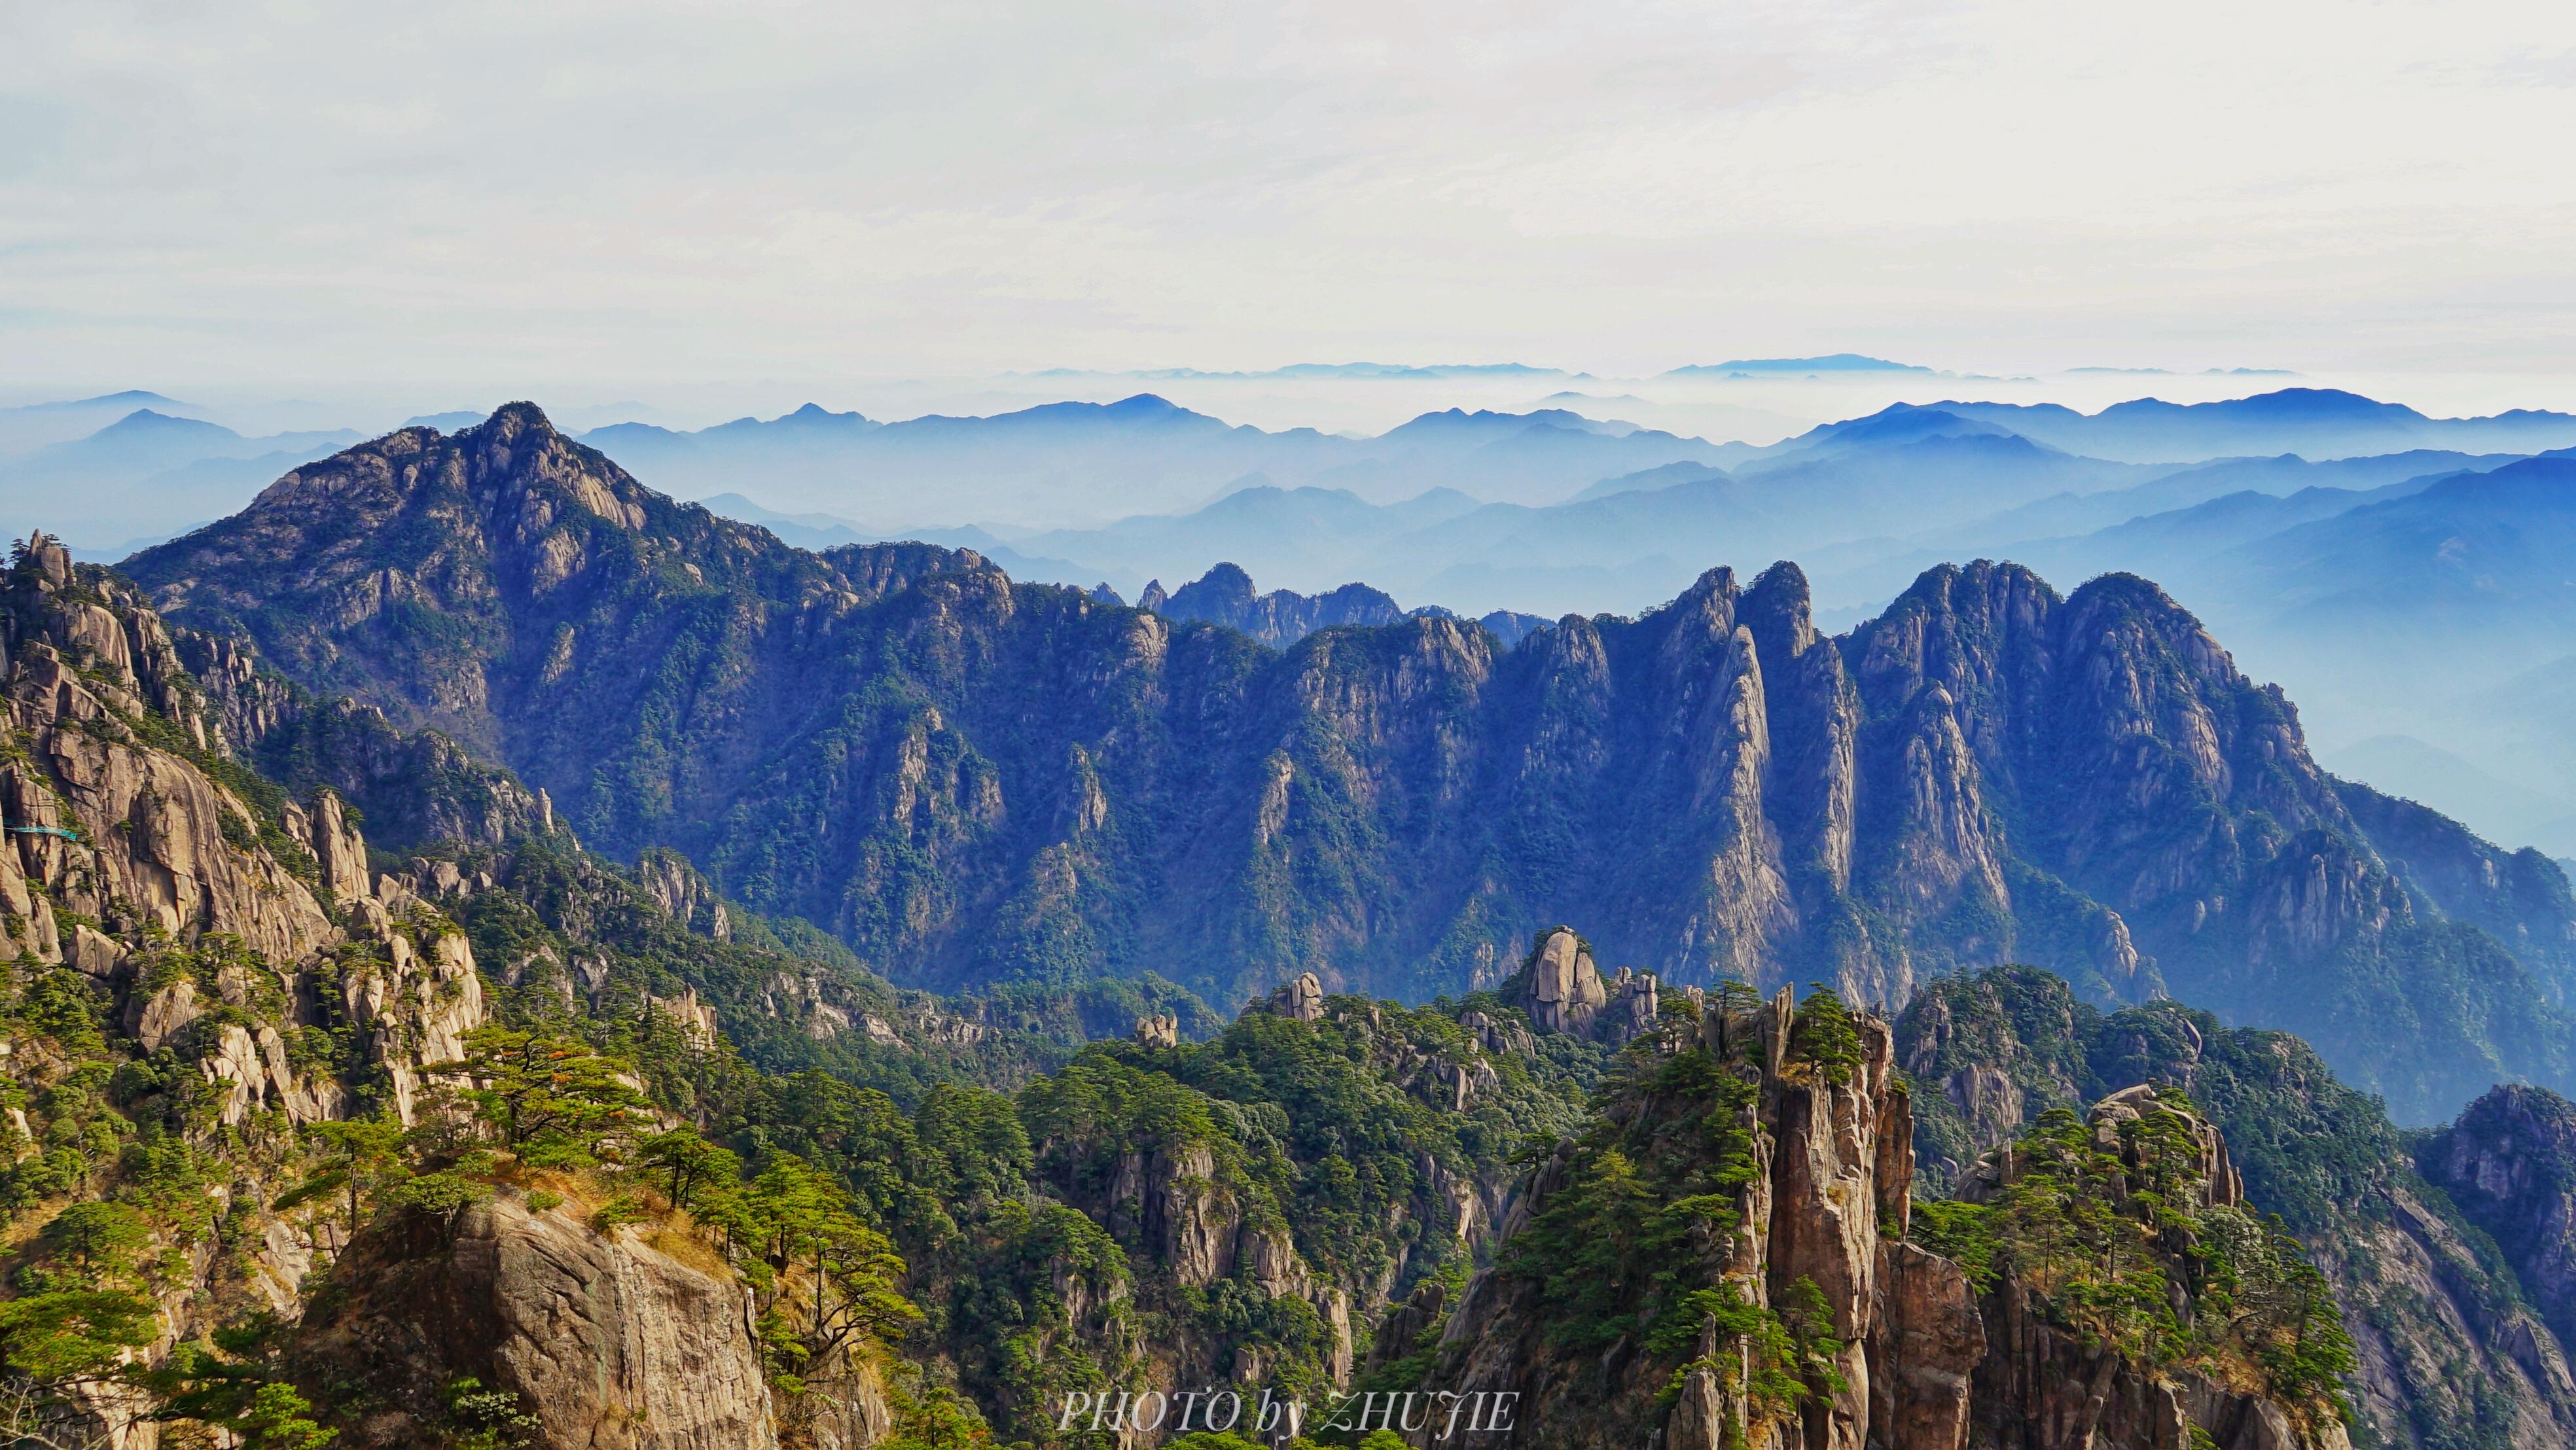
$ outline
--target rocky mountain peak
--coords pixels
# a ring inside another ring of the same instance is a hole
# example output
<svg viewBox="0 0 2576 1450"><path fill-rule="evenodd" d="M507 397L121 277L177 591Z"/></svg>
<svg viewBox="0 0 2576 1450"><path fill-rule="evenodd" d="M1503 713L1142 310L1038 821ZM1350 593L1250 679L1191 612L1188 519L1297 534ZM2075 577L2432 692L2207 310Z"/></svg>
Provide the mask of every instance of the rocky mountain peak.
<svg viewBox="0 0 2576 1450"><path fill-rule="evenodd" d="M1203 609L1239 609L1249 606L1255 596L1253 581L1247 572L1231 562L1220 562L1209 569L1207 573L1174 596L1175 601L1201 600ZM1196 612L1185 612L1183 617L1201 617Z"/></svg>
<svg viewBox="0 0 2576 1450"><path fill-rule="evenodd" d="M1236 564L1221 561L1199 579L1166 596L1158 580L1150 583L1138 607L1179 620L1202 621L1226 626L1280 650L1318 630L1341 626L1394 624L1408 617L1389 595L1355 582L1311 597L1282 589L1259 595L1250 576Z"/></svg>
<svg viewBox="0 0 2576 1450"><path fill-rule="evenodd" d="M1761 572L1743 596L1739 614L1757 637L1786 657L1802 656L1818 639L1812 620L1809 585L1803 570L1793 562L1782 560Z"/></svg>

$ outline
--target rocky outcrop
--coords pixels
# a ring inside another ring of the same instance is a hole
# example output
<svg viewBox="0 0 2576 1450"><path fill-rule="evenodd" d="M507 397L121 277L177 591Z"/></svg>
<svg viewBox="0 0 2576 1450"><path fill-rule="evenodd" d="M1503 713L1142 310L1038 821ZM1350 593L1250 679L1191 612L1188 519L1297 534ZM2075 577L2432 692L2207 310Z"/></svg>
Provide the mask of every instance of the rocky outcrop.
<svg viewBox="0 0 2576 1450"><path fill-rule="evenodd" d="M2022 968L2003 968L1938 983L1915 1000L1898 1024L1899 1061L1917 1085L1917 1163L1932 1192L1945 1197L1972 1166L2050 1108L2077 1106L2147 1082L2181 1086L2242 1141L2269 1146L2258 1167L2237 1162L2252 1210L2293 1213L2293 1227L2334 1289L2359 1360L2351 1395L2359 1434L2389 1447L2431 1447L2479 1441L2530 1450L2570 1443L2576 1435L2576 1388L2557 1340L2522 1301L2528 1295L2494 1259L2441 1190L2408 1173L2409 1149L2380 1106L2336 1083L2306 1047L2278 1035L2227 1027L2170 1003L2099 1017L2055 976Z"/></svg>
<svg viewBox="0 0 2576 1450"><path fill-rule="evenodd" d="M447 1215L409 1214L382 1224L353 1243L298 1342L295 1371L309 1383L361 1386L376 1405L352 1437L359 1446L428 1447L447 1443L447 1385L465 1375L511 1395L541 1422L540 1444L589 1450L762 1450L777 1443L746 1292L727 1271L697 1267L654 1246L631 1228L601 1234L565 1212L533 1210L506 1196Z"/></svg>
<svg viewBox="0 0 2576 1450"><path fill-rule="evenodd" d="M425 1071L464 1058L464 1036L485 1021L486 1010L480 976L465 936L437 917L422 915L396 919L383 902L363 899L353 914L379 951L348 962L342 984L344 1009L350 1021L366 1032L371 1054L389 1077L393 1106L403 1123L413 1123Z"/></svg>
<svg viewBox="0 0 2576 1450"><path fill-rule="evenodd" d="M2350 1440L2340 1420L2303 1425L2288 1409L2261 1396L2229 1387L2193 1370L2154 1373L2101 1346L2097 1335L2067 1327L2047 1310L2039 1293L2007 1273L1984 1299L1988 1349L1976 1372L1971 1404L1980 1443L2022 1450L2107 1446L2162 1450L2211 1444L2221 1450L2345 1450ZM2093 1106L2086 1120L2097 1146L2114 1150L2143 1183L2141 1151L2124 1127L2153 1116L2181 1124L2181 1136L2197 1149L2181 1180L2179 1205L2189 1210L2243 1205L2243 1186L2218 1129L2174 1097L2142 1084L2110 1095ZM2022 1155L2009 1146L1990 1155L1964 1178L1961 1196L1974 1203L2001 1196L2024 1172Z"/></svg>
<svg viewBox="0 0 2576 1450"><path fill-rule="evenodd" d="M1559 927L1541 936L1516 980L1515 1001L1539 1030L1591 1037L1614 1043L1625 1042L1655 1027L1659 1013L1659 985L1655 975L1625 967L1606 981L1595 965L1589 947L1569 928Z"/></svg>
<svg viewBox="0 0 2576 1450"><path fill-rule="evenodd" d="M719 941L731 941L733 934L729 911L710 883L676 852L663 850L646 852L638 860L637 877L647 894L675 920L691 929Z"/></svg>
<svg viewBox="0 0 2576 1450"><path fill-rule="evenodd" d="M2053 1324L2026 1293L2014 1291L1997 1300L1989 1318L1990 1350L1977 1379L1977 1444L2001 1450L2200 1450L2343 1450L2350 1440L2339 1424L2312 1435L2303 1433L2280 1407L2257 1397L2235 1394L2188 1370L2169 1377L2145 1375Z"/></svg>
<svg viewBox="0 0 2576 1450"><path fill-rule="evenodd" d="M313 888L269 854L237 847L261 829L253 808L188 761L142 740L149 688L125 653L103 652L98 641L116 617L95 603L50 608L44 579L22 570L15 577L6 676L0 676L8 729L23 749L0 767L0 806L9 829L0 893L22 925L12 928L41 959L62 960L62 944L50 918L66 909L98 922L111 935L150 929L183 941L220 929L275 960L294 961L338 936ZM42 888L49 909L38 911L29 896L30 884Z"/></svg>
<svg viewBox="0 0 2576 1450"><path fill-rule="evenodd" d="M1874 1444L1964 1448L1968 1424L1966 1387L1985 1346L1969 1284L1956 1265L1901 1242L1909 1207L1911 1118L1886 1023L1867 1014L1856 1019L1858 1061L1843 1072L1819 1068L1795 1049L1797 1010L1787 990L1748 1014L1712 998L1703 1017L1663 1025L1658 1052L1702 1050L1758 1086L1748 1109L1753 1178L1740 1192L1733 1232L1707 1241L1700 1271L1757 1306L1778 1306L1801 1292L1819 1294L1842 1389L1789 1412L1748 1398L1750 1342L1719 1337L1713 1318L1679 1368L1626 1338L1596 1362L1571 1360L1554 1348L1530 1279L1509 1267L1479 1271L1450 1315L1428 1386L1522 1396L1517 1430L1486 1443L1554 1447L1661 1445L1674 1450L1803 1445L1855 1450ZM1566 1191L1570 1161L1562 1149L1515 1193L1503 1239L1528 1231L1551 1196Z"/></svg>
<svg viewBox="0 0 2576 1450"><path fill-rule="evenodd" d="M1570 929L1560 928L1546 934L1533 951L1519 1003L1540 1030L1587 1033L1607 1000L1607 993L1590 951Z"/></svg>
<svg viewBox="0 0 2576 1450"><path fill-rule="evenodd" d="M1908 1242L1891 1243L1880 1266L1879 1311L1872 1322L1867 1352L1874 1373L1868 1388L1871 1432L1877 1444L1892 1447L1955 1447L1964 1444L1971 1420L1973 1369L1987 1353L1987 1329L1969 1282L1957 1266Z"/></svg>
<svg viewBox="0 0 2576 1450"><path fill-rule="evenodd" d="M1201 578L1167 595L1158 581L1150 582L1137 606L1175 619L1221 624L1281 650L1319 629L1339 626L1390 624L1406 616L1390 596L1363 584L1347 584L1317 596L1304 596L1285 589L1257 595L1250 575L1233 563L1217 563Z"/></svg>
<svg viewBox="0 0 2576 1450"><path fill-rule="evenodd" d="M2470 1222L2493 1238L2510 1264L2522 1288L2567 1353L2576 1356L2576 1105L2548 1090L2521 1085L2503 1085L2474 1102L2455 1123L2426 1139L2417 1156L2425 1177L2445 1190Z"/></svg>
<svg viewBox="0 0 2576 1450"><path fill-rule="evenodd" d="M479 978L463 934L396 883L372 877L366 843L335 790L276 801L266 817L234 785L254 778L229 759L223 719L186 669L159 615L104 571L79 569L41 536L7 575L0 675L9 753L0 766L0 807L10 831L0 855L0 924L38 959L65 962L122 994L121 1022L150 1050L191 1043L199 1071L219 1090L226 1125L269 1110L300 1124L340 1115L348 1096L338 1081L295 1069L284 1034L336 1014L358 1029L370 1055L390 1076L396 1108L409 1123L422 1068L462 1056L462 1036L485 1018ZM240 943L248 957L200 981L204 967L172 956L212 937ZM189 1033L214 1000L264 1017ZM312 999L327 954L343 998L326 1006ZM53 915L59 908L87 918L64 933Z"/></svg>
<svg viewBox="0 0 2576 1450"><path fill-rule="evenodd" d="M1269 999L1270 1010L1282 1016L1308 1022L1320 1020L1324 1013L1325 1001L1322 985L1314 973L1300 974L1280 986Z"/></svg>
<svg viewBox="0 0 2576 1450"><path fill-rule="evenodd" d="M1789 1325L1810 1356L1830 1355L1831 1378L1808 1368L1806 1395L1771 1399L1756 1390L1761 1336L1711 1310L1687 1349L1659 1349L1642 1316L1608 1348L1571 1352L1543 1305L1547 1270L1513 1253L1576 1185L1585 1155L1565 1143L1516 1192L1494 1267L1478 1272L1450 1313L1425 1388L1520 1396L1515 1428L1470 1442L1568 1450L1651 1445L1667 1450L1813 1450L2111 1450L2343 1450L2342 1427L2194 1372L2158 1370L2075 1330L2008 1269L1982 1294L1959 1265L1911 1241L1914 1123L1889 1024L1866 1013L1850 1019L1846 1044L1833 1046L1842 1017L1831 1005L1805 1015L1786 990L1754 1011L1719 996L1647 1040L1642 1072L1657 1061L1704 1050L1721 1070L1751 1086L1741 1138L1709 1130L1706 1095L1613 1094L1605 1120L1636 1150L1686 1153L1718 1140L1743 1142L1751 1161L1731 1219L1713 1221L1686 1262L1656 1261L1653 1283L1705 1284ZM2091 1110L2091 1133L2110 1151L2135 1154L2127 1124L2170 1113L2149 1140L2179 1144L2180 1208L2218 1210L2242 1203L2242 1184L2221 1134L2202 1118L2143 1087L2110 1095ZM1390 1362L1443 1306L1420 1296L1388 1317L1372 1359ZM2023 1170L2009 1148L1971 1172L1970 1198L1994 1197ZM1654 1210L1632 1177L1620 1190L1641 1218ZM1694 1082L1705 1069L1675 1064L1668 1079Z"/></svg>
<svg viewBox="0 0 2576 1450"><path fill-rule="evenodd" d="M339 1083L329 1078L299 1075L290 1063L283 1040L275 1027L262 1023L255 1032L234 1022L217 1027L210 1049L198 1064L208 1083L221 1093L221 1119L226 1126L239 1127L253 1111L275 1111L294 1123L312 1123L339 1116L347 1097Z"/></svg>
<svg viewBox="0 0 2576 1450"><path fill-rule="evenodd" d="M1538 1050L1529 1029L1516 1020L1496 1018L1482 1011L1471 1010L1460 1015L1459 1024L1474 1037L1480 1047L1489 1053L1514 1052L1527 1055Z"/></svg>

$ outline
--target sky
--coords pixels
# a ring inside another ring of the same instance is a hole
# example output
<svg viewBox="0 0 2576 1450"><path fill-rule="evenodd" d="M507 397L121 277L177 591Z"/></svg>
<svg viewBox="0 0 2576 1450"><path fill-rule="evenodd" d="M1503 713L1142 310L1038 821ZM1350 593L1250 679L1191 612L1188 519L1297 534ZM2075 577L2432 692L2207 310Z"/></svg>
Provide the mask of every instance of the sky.
<svg viewBox="0 0 2576 1450"><path fill-rule="evenodd" d="M668 399L1054 368L1265 368L1298 361L1524 361L1630 377L1719 358L1862 351L1974 374L2098 365L2263 367L2420 380L2420 395L2576 405L2576 6L2485 3L2020 3L1370 4L1152 3L350 5L0 1L0 389L17 398L126 387L419 396L423 408L512 395Z"/></svg>

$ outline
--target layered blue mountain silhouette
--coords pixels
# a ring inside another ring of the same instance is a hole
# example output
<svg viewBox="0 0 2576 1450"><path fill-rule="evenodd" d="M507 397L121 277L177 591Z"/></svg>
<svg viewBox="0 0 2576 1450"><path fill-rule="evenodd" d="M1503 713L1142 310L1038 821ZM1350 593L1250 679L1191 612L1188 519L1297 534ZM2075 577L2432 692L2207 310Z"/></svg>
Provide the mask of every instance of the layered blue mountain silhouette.
<svg viewBox="0 0 2576 1450"><path fill-rule="evenodd" d="M1669 370L1664 377L1725 377L1800 376L1865 373L1899 373L1932 374L1933 369L1858 354L1840 353L1824 356L1795 358L1741 359L1712 364L1690 365Z"/></svg>
<svg viewBox="0 0 2576 1450"><path fill-rule="evenodd" d="M2290 452L2316 460L2426 448L2451 448L2475 451L2534 451L2576 444L2576 419L2561 413L2520 409L2480 418L2437 419L2404 406L2331 389L2292 388L2241 399L2185 405L2142 399L2115 405L2090 416L2052 404L1940 403L1938 408L1999 423L2024 435L2073 452L2117 460L2160 462Z"/></svg>
<svg viewBox="0 0 2576 1450"><path fill-rule="evenodd" d="M1402 606L1540 618L1644 610L1673 597L1710 564L1801 560L1826 621L1863 618L1933 563L2008 557L2070 582L2115 569L2152 576L2216 626L2253 670L2291 686L2326 749L2373 738L2441 739L2476 768L2548 799L2576 799L2576 731L2552 684L2571 656L2576 495L2576 415L2528 410L2454 419L2328 389L2292 388L2224 402L2180 406L2146 398L2097 411L1970 401L1897 405L1761 446L1680 436L1569 408L1429 412L1372 438L1234 425L1148 393L1107 404L1065 402L986 417L932 416L890 422L815 405L690 432L625 422L582 435L649 483L813 549L898 537L978 550L1016 576L1141 596L1151 582L1193 580L1230 563L1278 593L1315 601L1356 582ZM95 552L112 553L236 510L277 475L351 441L349 432L241 436L156 395L116 395L0 412L0 439L82 427L0 456L0 506ZM1705 365L1870 368L1881 360L1852 357ZM2422 791L2455 791L2459 777L2425 764ZM414 420L446 432L482 416L455 412ZM2538 842L2576 854L2576 822ZM1285 602L1270 613L1291 621L1332 615Z"/></svg>
<svg viewBox="0 0 2576 1450"><path fill-rule="evenodd" d="M1112 403L1057 403L989 417L931 416L889 423L807 407L774 420L745 419L689 434L638 424L615 425L581 435L655 486L688 498L757 486L763 505L911 526L973 522L1096 523L1131 511L1188 509L1252 483L1336 487L1385 503L1437 486L1467 487L1480 499L1552 503L1603 477L1682 460L1717 461L1729 450L1707 442L1561 410L1510 413L1453 409L1424 415L1374 438L1346 438L1306 428L1269 432L1192 412L1151 393Z"/></svg>
<svg viewBox="0 0 2576 1450"><path fill-rule="evenodd" d="M297 464L325 456L362 438L355 430L283 433L249 438L218 424L137 407L83 437L51 443L0 465L0 506L95 552L113 554L235 511L270 481ZM97 404L127 405L136 394L121 394L55 407L58 416L83 417Z"/></svg>

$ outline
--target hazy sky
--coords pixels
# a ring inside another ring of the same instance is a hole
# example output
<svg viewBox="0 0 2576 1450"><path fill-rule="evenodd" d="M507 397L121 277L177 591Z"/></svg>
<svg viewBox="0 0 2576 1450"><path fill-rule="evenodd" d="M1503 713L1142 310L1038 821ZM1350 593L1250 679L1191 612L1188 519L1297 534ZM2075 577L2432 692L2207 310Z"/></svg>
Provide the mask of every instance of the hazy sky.
<svg viewBox="0 0 2576 1450"><path fill-rule="evenodd" d="M1261 367L1302 360L1523 360L1630 374L1732 356L1862 350L1971 371L2106 363L2576 376L2576 14L2569 4L2157 3L1246 4L149 4L0 0L0 383L19 393L61 385L646 389L730 379L964 375L1059 365Z"/></svg>

